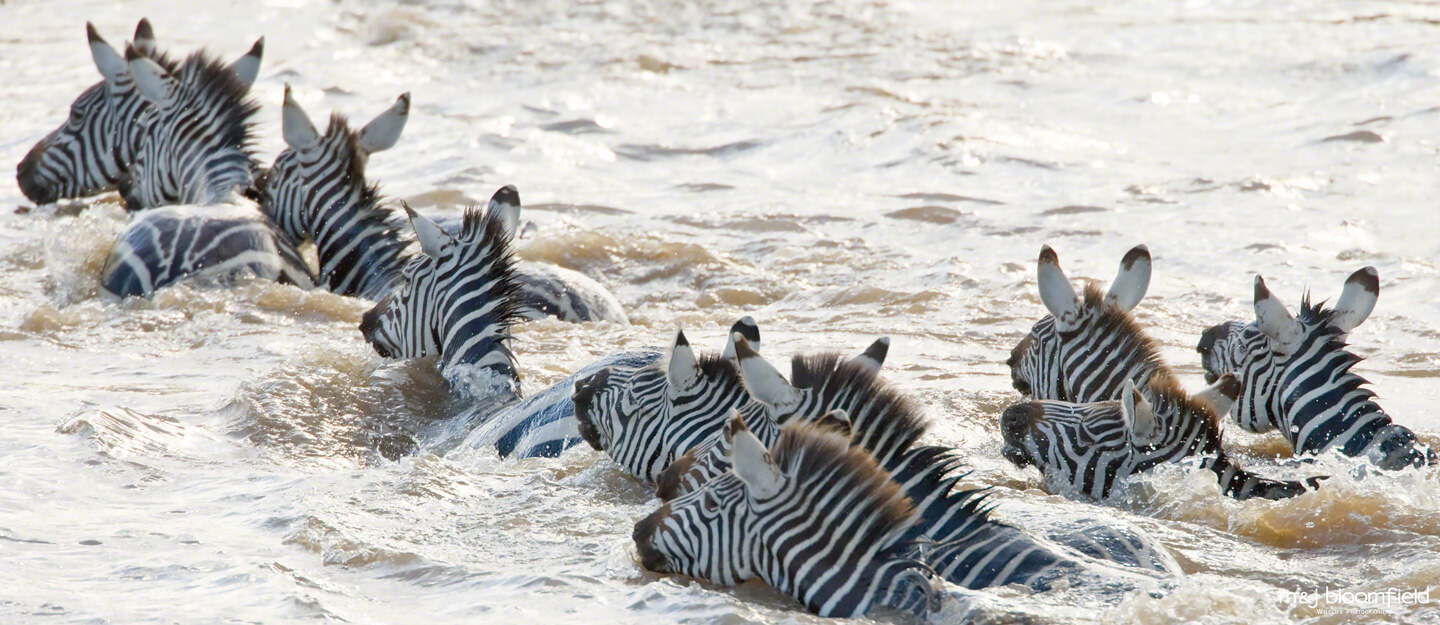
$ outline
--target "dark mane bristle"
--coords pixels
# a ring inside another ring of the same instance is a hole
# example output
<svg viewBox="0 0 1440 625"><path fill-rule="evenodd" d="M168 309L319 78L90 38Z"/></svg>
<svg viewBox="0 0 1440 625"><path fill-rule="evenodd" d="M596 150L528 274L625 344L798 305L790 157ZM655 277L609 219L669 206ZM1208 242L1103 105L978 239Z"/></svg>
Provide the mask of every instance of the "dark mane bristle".
<svg viewBox="0 0 1440 625"><path fill-rule="evenodd" d="M917 406L877 375L873 369L857 363L835 352L796 355L791 359L792 383L795 387L820 392L820 405L835 409L844 397L863 397L858 410L850 410L852 434L858 443L882 457L911 447L928 430L928 423ZM811 419L819 419L822 415L802 415Z"/></svg>
<svg viewBox="0 0 1440 625"><path fill-rule="evenodd" d="M259 167L255 157L255 143L253 117L259 110L259 103L249 96L250 85L241 81L228 64L220 60L203 49L189 54L177 70L171 72L183 85L189 85L195 97L210 110L222 112L226 125L224 136L225 145L234 146L241 150L252 163L252 171Z"/></svg>
<svg viewBox="0 0 1440 625"><path fill-rule="evenodd" d="M1097 319L1098 331L1103 335L1112 335L1124 337L1126 345L1137 353L1139 357L1155 370L1155 375L1173 376L1171 370L1161 357L1158 345L1143 330L1130 312L1106 303L1105 299L1106 295L1097 284L1092 282L1086 285L1083 292L1083 308L1099 311Z"/></svg>

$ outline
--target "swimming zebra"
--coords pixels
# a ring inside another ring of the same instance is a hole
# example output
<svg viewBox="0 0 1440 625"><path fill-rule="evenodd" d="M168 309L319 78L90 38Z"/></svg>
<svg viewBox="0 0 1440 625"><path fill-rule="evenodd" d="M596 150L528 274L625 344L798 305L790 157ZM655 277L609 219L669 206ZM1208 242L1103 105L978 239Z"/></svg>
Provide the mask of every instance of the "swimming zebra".
<svg viewBox="0 0 1440 625"><path fill-rule="evenodd" d="M724 354L696 354L682 331L678 331L666 358L652 366L637 369L601 370L577 380L572 397L580 434L594 449L606 452L619 466L642 480L654 482L679 456L723 430L733 409L750 418L766 408L754 400L741 379L737 361L732 354L738 354L736 335L754 352L747 336L748 328L733 329ZM882 339L854 359L853 371L872 374L880 368L889 339ZM758 328L753 330L758 340Z"/></svg>
<svg viewBox="0 0 1440 625"><path fill-rule="evenodd" d="M863 355L846 361L834 352L795 356L792 361L792 384L751 348L744 336L732 335L742 383L755 400L730 420L731 428L723 428L681 454L656 480L658 497L668 501L700 488L711 479L729 470L735 424L743 420L748 430L764 444L774 444L789 423L812 423L846 434L853 445L865 449L899 483L915 504L923 521L916 527L917 535L933 541L954 531L947 524L952 512L965 504L948 495L952 489L936 482L960 463L953 449L933 446L917 447L916 442L929 428L918 407L876 375L880 363L873 356L888 349L888 339L877 340ZM1091 557L1147 571L1168 573L1179 569L1168 553L1137 532L1105 522L1089 524L1079 531L1046 531L1048 538Z"/></svg>
<svg viewBox="0 0 1440 625"><path fill-rule="evenodd" d="M332 115L324 135L320 134L287 85L282 110L282 134L287 144L261 181L261 205L276 224L295 241L314 240L319 261L321 286L335 293L379 300L400 283L402 269L418 252L402 214L382 206L377 188L365 180L365 168L369 155L392 147L398 140L409 115L410 94L402 94L394 105L355 132L343 116ZM538 263L519 261L514 268L522 297L519 315L534 320L549 315L573 322L600 320L629 323L622 307L602 285L578 272ZM513 234L518 227L520 206L518 192L509 185L491 201L502 211L507 232Z"/></svg>
<svg viewBox="0 0 1440 625"><path fill-rule="evenodd" d="M1346 335L1368 318L1378 300L1379 282L1375 267L1365 267L1350 275L1333 309L1312 303L1306 294L1296 318L1268 289L1262 277L1256 276L1254 290L1255 322L1230 321L1207 329L1197 346L1208 380L1231 372L1239 378L1243 387L1233 411L1239 426L1256 433L1278 429L1298 454L1317 454L1333 448L1348 456L1367 458L1384 470L1438 463L1434 451L1422 446L1412 431L1393 422L1376 401L1365 380L1350 369L1362 359L1347 349Z"/></svg>
<svg viewBox="0 0 1440 625"><path fill-rule="evenodd" d="M141 117L144 128L131 171L126 203L142 209L168 202L191 202L136 212L112 248L101 278L105 289L120 296L144 295L189 275L224 280L245 274L310 287L315 283L309 268L290 242L243 192L251 186L257 166L252 156L251 118L259 107L247 97L250 82L230 67L202 52L190 55L173 73L132 48L126 54L137 92L151 104Z"/></svg>
<svg viewBox="0 0 1440 625"><path fill-rule="evenodd" d="M1318 487L1320 478L1308 478L1305 483L1271 480L1245 472L1231 462L1222 450L1219 417L1232 405L1240 390L1240 383L1230 374L1192 398L1170 377L1153 376L1145 394L1127 380L1121 400L1080 403L1042 400L1015 404L1004 411L1001 418L1005 457L1018 466L1035 465L1055 491L1079 493L1098 500L1108 497L1117 481L1160 465L1193 456L1202 456L1200 467L1215 473L1223 493L1238 500L1260 497L1274 500L1292 497Z"/></svg>
<svg viewBox="0 0 1440 625"><path fill-rule="evenodd" d="M87 37L93 60L103 80L81 93L73 103L66 122L37 142L17 166L17 182L26 197L38 204L52 203L60 199L81 197L115 189L127 176L136 156L144 126L140 120L151 104L137 92L127 61L99 35L93 24L87 23ZM180 65L159 50L150 22L144 18L137 24L132 47L172 73ZM253 82L258 72L263 39L232 64L231 69L247 84Z"/></svg>
<svg viewBox="0 0 1440 625"><path fill-rule="evenodd" d="M436 358L442 372L468 407L451 421L475 429L465 442L467 447L492 445L504 455L553 456L581 441L568 392L578 378L608 367L623 368L649 366L661 356L658 350L629 350L603 358L543 391L522 400L520 379L509 341L521 302L504 199L513 189L507 186L499 191L487 210L467 209L459 233L453 236L431 221L407 208L422 253L412 258L402 271L402 282L361 317L360 331L380 356L387 358Z"/></svg>
<svg viewBox="0 0 1440 625"><path fill-rule="evenodd" d="M1143 584L1153 579L1088 562L990 519L980 490L953 491L954 479L931 479L955 505L946 510L949 534L921 545L914 529L923 523L913 499L869 453L823 425L796 422L786 426L770 451L735 418L729 470L699 488L666 503L635 526L633 537L642 566L655 572L683 574L726 586L758 578L822 616L860 616L878 604L922 614L936 609L936 575L971 589L1017 584L1040 591L1089 577ZM933 463L926 465L937 475L950 472L951 466Z"/></svg>
<svg viewBox="0 0 1440 625"><path fill-rule="evenodd" d="M1009 407L1001 418L1006 457L1020 466L1035 464L1052 484L1069 484L1077 491L1099 499L1108 495L1115 481L1158 464L1200 454L1208 455L1201 466L1216 473L1222 493L1240 499L1257 496L1273 499L1289 497L1307 490L1304 483L1264 479L1240 469L1225 455L1212 407L1220 403L1220 389L1210 389L1200 401L1190 401L1160 356L1158 346L1144 333L1129 311L1145 296L1151 273L1151 259L1144 245L1129 250L1110 289L1103 294L1093 283L1078 297L1059 265L1057 254L1048 246L1042 247L1037 272L1040 296L1050 314L1036 323L1007 360L1015 389L1031 399L1052 402L1023 404ZM1139 432L1120 420L1118 403L1096 408L1094 402L1128 401L1127 386L1139 389L1159 418L1141 420Z"/></svg>

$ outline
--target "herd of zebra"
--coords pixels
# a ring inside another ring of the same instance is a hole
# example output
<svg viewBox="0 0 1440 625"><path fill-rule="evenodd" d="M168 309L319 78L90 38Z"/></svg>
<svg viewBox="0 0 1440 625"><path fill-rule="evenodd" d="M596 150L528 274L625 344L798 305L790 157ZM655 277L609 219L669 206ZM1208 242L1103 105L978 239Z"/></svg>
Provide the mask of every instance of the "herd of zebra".
<svg viewBox="0 0 1440 625"><path fill-rule="evenodd" d="M358 131L336 114L321 133L286 89L281 118L285 148L267 169L254 158L252 125L259 107L247 94L259 71L264 41L228 64L200 51L178 61L159 49L149 22L142 20L122 56L87 25L90 50L103 80L77 97L65 123L38 143L17 167L20 189L38 205L118 189L131 215L103 270L102 287L118 296L146 296L183 278L227 282L243 274L375 301L359 328L382 358L435 358L451 386L468 400L473 442L494 446L501 456L553 456L584 441L638 479L654 484L662 506L636 524L633 537L642 567L728 585L756 577L826 617L862 615L877 605L924 615L938 609L946 582L970 590L1016 584L1039 590L1090 582L1109 588L1150 588L1179 573L1173 557L1139 532L1099 521L1083 529L1022 529L994 517L984 489L963 485L966 461L957 449L921 443L928 426L920 408L880 375L891 342L883 337L854 358L827 351L793 357L789 379L760 354L760 327L748 316L735 323L720 353L698 352L679 331L669 347L615 353L524 399L510 332L522 317L628 323L618 301L595 280L561 267L516 261L511 247L519 225L519 192L507 185L455 224L389 208L365 174L367 157L398 142L411 108L408 93ZM1351 274L1333 308L1305 300L1295 316L1256 277L1253 321L1232 321L1206 330L1198 346L1209 387L1193 395L1183 388L1131 312L1147 293L1152 262L1144 245L1128 251L1108 291L1091 285L1077 294L1048 245L1038 255L1038 289L1047 313L1020 342L1007 360L1015 389L1028 398L998 417L1005 459L1038 468L1051 491L1081 498L1106 499L1124 478L1171 462L1212 472L1226 497L1282 499L1319 488L1323 475L1296 481L1255 476L1226 455L1220 438L1224 414L1252 433L1277 430L1299 455L1338 451L1391 471L1437 463L1436 456L1378 406L1344 340L1375 307L1380 281L1371 266ZM319 268L312 268L296 248L313 242Z"/></svg>

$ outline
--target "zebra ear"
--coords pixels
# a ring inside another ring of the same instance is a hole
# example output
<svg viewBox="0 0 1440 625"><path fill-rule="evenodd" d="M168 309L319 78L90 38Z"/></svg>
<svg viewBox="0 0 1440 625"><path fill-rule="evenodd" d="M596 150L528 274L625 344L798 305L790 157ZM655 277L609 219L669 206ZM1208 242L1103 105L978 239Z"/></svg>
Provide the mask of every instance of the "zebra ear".
<svg viewBox="0 0 1440 625"><path fill-rule="evenodd" d="M1153 408L1136 387L1133 381L1127 380L1122 395L1122 415L1131 432L1132 441L1142 444L1153 442L1159 438L1159 430Z"/></svg>
<svg viewBox="0 0 1440 625"><path fill-rule="evenodd" d="M166 106L171 102L173 95L178 88L178 81L159 65L153 61L140 55L131 45L126 51L129 70L133 77L138 92L146 99L158 106Z"/></svg>
<svg viewBox="0 0 1440 625"><path fill-rule="evenodd" d="M519 229L521 205L517 189L512 185L504 185L493 194L488 206L488 211L499 216L506 235L512 239L517 235Z"/></svg>
<svg viewBox="0 0 1440 625"><path fill-rule="evenodd" d="M258 77L264 48L264 37L262 36L253 44L251 49L232 63L230 67L236 76L247 88L252 85Z"/></svg>
<svg viewBox="0 0 1440 625"><path fill-rule="evenodd" d="M390 149L398 140L408 119L411 97L408 92L401 95L391 107L366 124L360 131L358 135L358 146L368 154Z"/></svg>
<svg viewBox="0 0 1440 625"><path fill-rule="evenodd" d="M87 36L93 59L98 70L106 82L113 84L126 75L129 71L127 64L120 54L105 41L91 23L87 22Z"/></svg>
<svg viewBox="0 0 1440 625"><path fill-rule="evenodd" d="M1242 385L1237 377L1232 373L1226 373L1213 384L1193 396L1193 399L1210 407L1217 416L1223 416L1229 412L1242 390Z"/></svg>
<svg viewBox="0 0 1440 625"><path fill-rule="evenodd" d="M1335 312L1329 324L1347 333L1365 321L1373 310L1378 299L1378 271L1372 266L1367 266L1353 273L1347 280L1343 291L1335 306Z"/></svg>
<svg viewBox="0 0 1440 625"><path fill-rule="evenodd" d="M752 499L768 499L778 494L783 487L784 477L761 441L745 427L742 419L738 429L733 427L734 432L730 458L733 470L737 476L744 484Z"/></svg>
<svg viewBox="0 0 1440 625"><path fill-rule="evenodd" d="M752 317L747 315L738 320L731 328L727 335L727 341L721 357L728 360L736 360L735 339L736 334L744 337L750 343L751 349L758 350L760 345L760 337L758 325Z"/></svg>
<svg viewBox="0 0 1440 625"><path fill-rule="evenodd" d="M431 220L416 212L404 203L404 208L409 218L423 253L433 258L439 258L445 247L455 241L452 237Z"/></svg>
<svg viewBox="0 0 1440 625"><path fill-rule="evenodd" d="M288 146L298 151L306 150L315 146L321 140L318 132L303 108L294 100L290 86L287 82L284 92L284 99L282 109L282 134L285 141Z"/></svg>
<svg viewBox="0 0 1440 625"><path fill-rule="evenodd" d="M667 366L667 381L672 392L691 387L699 376L697 361L694 352L683 333L683 329L678 328Z"/></svg>
<svg viewBox="0 0 1440 625"><path fill-rule="evenodd" d="M1302 330L1299 324L1284 305L1268 290L1262 276L1257 275L1254 284L1254 306L1258 329L1271 340L1274 351L1281 355L1287 355L1296 347L1301 338Z"/></svg>
<svg viewBox="0 0 1440 625"><path fill-rule="evenodd" d="M1152 266L1150 253L1145 245L1138 245L1130 250L1123 258L1117 275L1106 296L1106 301L1123 310L1131 310L1142 300L1148 289Z"/></svg>
<svg viewBox="0 0 1440 625"><path fill-rule="evenodd" d="M743 335L737 333L732 335L743 384L753 397L770 408L776 413L785 414L796 408L801 400L801 393L792 386L774 366L769 363L753 349Z"/></svg>
<svg viewBox="0 0 1440 625"><path fill-rule="evenodd" d="M851 359L851 363L873 373L879 373L887 356L890 343L889 337L881 337L874 342L862 353Z"/></svg>
<svg viewBox="0 0 1440 625"><path fill-rule="evenodd" d="M1058 256L1047 244L1041 249L1037 271L1037 280L1041 299L1047 309L1056 320L1057 328L1062 331L1071 331L1078 325L1080 315L1078 298L1073 287L1059 265Z"/></svg>
<svg viewBox="0 0 1440 625"><path fill-rule="evenodd" d="M142 18L137 25L133 39L133 45L140 53L146 56L154 56L157 51L157 45L151 24L147 18Z"/></svg>

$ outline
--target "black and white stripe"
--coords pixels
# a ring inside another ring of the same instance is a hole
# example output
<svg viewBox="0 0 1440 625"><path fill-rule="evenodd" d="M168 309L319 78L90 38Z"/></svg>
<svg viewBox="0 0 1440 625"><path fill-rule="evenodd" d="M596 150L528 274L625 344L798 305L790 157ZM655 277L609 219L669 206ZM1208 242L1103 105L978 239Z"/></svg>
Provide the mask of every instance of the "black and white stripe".
<svg viewBox="0 0 1440 625"><path fill-rule="evenodd" d="M685 574L728 586L756 577L798 600L809 609L824 616L859 616L876 604L922 611L918 591L893 593L896 581L882 565L903 562L907 570L936 571L949 581L974 589L1017 584L1041 591L1078 582L1084 572L1117 584L1142 584L1154 579L1097 564L990 518L983 491L957 488L956 460L947 449L917 447L893 475L846 435L822 424L796 422L784 427L770 452L737 415L731 424L730 470L666 504L636 525L634 537L642 565L653 571Z"/></svg>
<svg viewBox="0 0 1440 625"><path fill-rule="evenodd" d="M635 476L652 482L681 454L721 431L733 410L758 411L742 382L734 358L727 355L697 354L682 331L678 331L667 357L651 366L640 368L606 368L576 381L572 397L580 434L593 448L606 452L615 462ZM732 334L749 335L758 341L758 328L747 317L732 327Z"/></svg>
<svg viewBox="0 0 1440 625"><path fill-rule="evenodd" d="M1035 464L1051 484L1069 484L1064 490L1103 499L1116 481L1159 464L1199 454L1208 456L1201 465L1217 474L1222 492L1233 497L1288 497L1305 491L1304 483L1267 481L1237 468L1222 452L1220 433L1210 406L1187 399L1150 337L1146 336L1129 312L1145 296L1151 273L1150 255L1143 245L1127 252L1112 287L1105 294L1092 284L1078 297L1060 267L1056 253L1046 245L1040 253L1037 274L1041 299L1051 314L1039 321L1013 351L1008 363L1015 389L1041 403L1014 405L1001 418L1007 458L1018 464ZM1137 433L1121 419L1118 402L1100 409L1090 404L1131 399L1125 388L1136 388L1160 418L1143 420ZM1206 393L1207 398L1219 395L1216 389Z"/></svg>
<svg viewBox="0 0 1440 625"><path fill-rule="evenodd" d="M508 345L518 302L510 240L500 211L468 209L459 236L453 237L425 218L409 210L423 253L413 258L403 270L403 283L363 316L360 330L380 355L389 358L438 357L441 369L452 380L477 370L490 372L518 397L519 383L515 358ZM490 205L505 204L503 196L514 191L508 186L499 190Z"/></svg>
<svg viewBox="0 0 1440 625"><path fill-rule="evenodd" d="M227 66L201 52L190 56L173 72L139 54L133 47L126 51L137 91L152 104L142 117L144 128L128 194L136 206L149 207L156 203L191 199L194 203L140 212L133 217L113 247L102 276L102 284L117 295L145 295L188 275L223 281L239 276L253 276L313 287L314 277L292 244L242 192L249 189L255 164L250 153L251 134L250 119L258 108L246 95L250 83L236 68L252 75L258 68L258 44L254 64L243 60Z"/></svg>
<svg viewBox="0 0 1440 625"><path fill-rule="evenodd" d="M1256 276L1254 298L1256 321L1248 323L1232 321L1208 329L1198 346L1208 378L1233 372L1244 386L1233 412L1240 427L1257 432L1278 430L1299 454L1318 454L1334 448L1347 456L1368 458L1381 468L1392 469L1438 463L1435 453L1419 443L1413 431L1394 423L1377 402L1365 379L1350 370L1362 359L1347 349L1346 336L1372 313L1379 291L1378 271L1368 266L1351 274L1334 308L1328 309L1305 298L1296 317L1267 289L1263 278Z"/></svg>
<svg viewBox="0 0 1440 625"><path fill-rule="evenodd" d="M17 166L17 181L25 196L38 204L52 203L60 199L86 196L114 189L132 165L142 132L141 118L150 103L137 92L126 61L98 33L93 24L87 23L87 38L94 62L103 80L87 89L71 104L67 120L59 127L37 142ZM142 19L137 26L133 47L172 72L178 64L157 51L150 22Z"/></svg>
<svg viewBox="0 0 1440 625"><path fill-rule="evenodd" d="M1000 418L1006 457L1019 466L1033 465L1040 469L1052 491L1074 493L1096 499L1107 498L1116 484L1128 477L1164 464L1199 455L1201 467L1216 474L1221 492L1238 500L1259 497L1276 500L1291 497L1318 486L1318 478L1310 478L1306 483L1273 480L1256 476L1231 463L1221 446L1219 419L1240 392L1240 384L1230 374L1192 398L1169 377L1153 377L1145 394L1127 382L1123 400L1083 403L1043 400L1011 405Z"/></svg>
<svg viewBox="0 0 1440 625"><path fill-rule="evenodd" d="M319 261L321 286L335 293L379 300L399 282L402 269L416 253L401 214L381 206L377 189L366 182L365 167L370 154L390 148L397 141L409 116L410 98L406 93L390 108L355 132L342 117L333 114L322 136L286 87L282 119L283 133L287 146L261 181L262 203L269 216L294 240L314 240ZM572 322L603 320L629 324L622 307L608 290L585 275L548 264L517 261L514 274L522 297L517 313L524 318L537 319L549 316ZM511 237L518 229L520 207L518 192L511 191L493 198L491 210L499 210Z"/></svg>
<svg viewBox="0 0 1440 625"><path fill-rule="evenodd" d="M847 437L818 429L788 428L772 453L743 428L737 435L733 453L734 470L709 481L703 488L669 502L635 526L634 539L643 566L651 571L683 574L724 585L732 585L758 578L822 616L860 616L879 605L925 614L938 609L940 596L934 571L917 557L907 534L918 518L900 489L866 452L850 445Z"/></svg>

